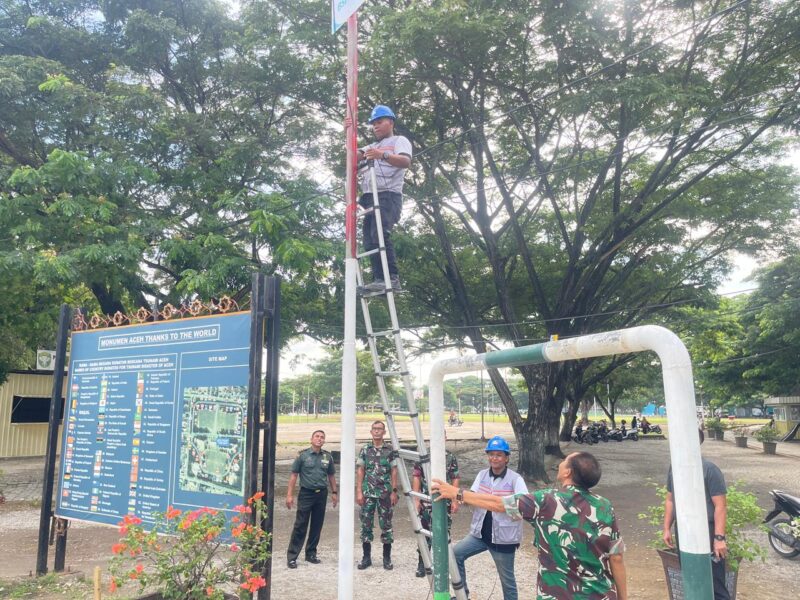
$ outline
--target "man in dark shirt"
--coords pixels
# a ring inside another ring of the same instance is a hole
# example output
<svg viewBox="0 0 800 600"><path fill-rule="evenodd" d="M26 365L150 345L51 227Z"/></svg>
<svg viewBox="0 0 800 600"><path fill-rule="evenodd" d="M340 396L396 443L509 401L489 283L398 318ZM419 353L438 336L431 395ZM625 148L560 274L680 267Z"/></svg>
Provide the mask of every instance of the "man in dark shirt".
<svg viewBox="0 0 800 600"><path fill-rule="evenodd" d="M337 507L338 495L334 462L330 453L321 449L325 441L325 432L317 429L311 435L311 447L299 453L293 464L287 492L286 505L290 510L294 504L293 494L296 482L300 478L300 491L298 497L297 515L287 553L287 566L292 569L297 567L297 559L308 531L308 538L305 549L305 560L313 564L318 564L322 561L317 556L317 549L324 520L329 484L331 489L333 507Z"/></svg>
<svg viewBox="0 0 800 600"><path fill-rule="evenodd" d="M709 535L712 549L712 569L714 596L715 600L731 600L726 583L725 562L728 552L726 540L727 500L726 496L727 492L725 480L721 470L713 463L702 457L703 476L706 499ZM673 493L673 483L671 467L668 474L663 533L663 541L672 549L675 545L672 534L672 526L675 520L675 505ZM698 430L701 445L704 440L703 430Z"/></svg>

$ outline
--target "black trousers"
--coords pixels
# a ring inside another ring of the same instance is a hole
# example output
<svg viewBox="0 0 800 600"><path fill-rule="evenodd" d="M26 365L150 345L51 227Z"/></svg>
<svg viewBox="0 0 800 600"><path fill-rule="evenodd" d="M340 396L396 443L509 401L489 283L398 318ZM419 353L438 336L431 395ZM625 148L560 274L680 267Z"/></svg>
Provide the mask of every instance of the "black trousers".
<svg viewBox="0 0 800 600"><path fill-rule="evenodd" d="M725 559L716 560L716 556L713 556L714 534L714 522L709 522L709 533L712 552L712 573L714 596L714 600L731 600L726 583L726 576Z"/></svg>
<svg viewBox="0 0 800 600"><path fill-rule="evenodd" d="M297 500L297 511L296 518L287 553L287 561L297 560L308 532L308 537L305 547L305 557L316 556L317 549L324 520L327 500L327 488L316 490L301 488Z"/></svg>
<svg viewBox="0 0 800 600"><path fill-rule="evenodd" d="M726 561L723 559L716 560L716 558L713 554L714 538L714 521L709 521L708 526L712 558L711 564L713 589L714 595L714 600L730 600L730 595L726 583ZM680 541L678 537L676 525L675 530L676 547L680 550Z"/></svg>
<svg viewBox="0 0 800 600"><path fill-rule="evenodd" d="M388 191L382 191L377 194L379 198L381 222L390 278L398 275L396 256L393 244L390 235L392 228L396 225L400 218L402 210L402 194ZM368 251L379 247L379 242L375 212L365 215L362 228L364 250ZM376 253L369 256L371 264L373 279L384 280L380 253ZM359 203L362 207L372 207L374 203L373 195L371 193L360 196Z"/></svg>

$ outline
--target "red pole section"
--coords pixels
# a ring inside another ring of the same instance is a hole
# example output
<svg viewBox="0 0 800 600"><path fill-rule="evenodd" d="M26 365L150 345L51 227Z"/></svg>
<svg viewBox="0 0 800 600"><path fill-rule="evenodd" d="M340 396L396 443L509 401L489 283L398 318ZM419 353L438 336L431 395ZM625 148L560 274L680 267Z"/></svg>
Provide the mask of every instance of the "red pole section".
<svg viewBox="0 0 800 600"><path fill-rule="evenodd" d="M346 188L345 192L346 206L346 258L356 258L356 225L357 197L357 182L356 178L357 166L357 148L358 98L357 68L358 64L357 41L357 14L353 13L348 19L347 30L347 89L346 110L351 122L351 126L345 130L346 142Z"/></svg>

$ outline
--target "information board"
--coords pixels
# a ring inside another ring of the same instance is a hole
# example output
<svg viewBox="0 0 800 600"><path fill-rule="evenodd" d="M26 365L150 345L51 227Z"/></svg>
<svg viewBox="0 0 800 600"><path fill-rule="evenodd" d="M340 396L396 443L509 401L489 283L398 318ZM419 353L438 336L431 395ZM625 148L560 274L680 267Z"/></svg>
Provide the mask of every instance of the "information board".
<svg viewBox="0 0 800 600"><path fill-rule="evenodd" d="M62 517L116 525L125 514L137 515L148 525L170 505L183 510L207 506L225 510L241 504L245 496L247 445L250 313L238 313L72 333L68 393L64 421L56 515Z"/></svg>

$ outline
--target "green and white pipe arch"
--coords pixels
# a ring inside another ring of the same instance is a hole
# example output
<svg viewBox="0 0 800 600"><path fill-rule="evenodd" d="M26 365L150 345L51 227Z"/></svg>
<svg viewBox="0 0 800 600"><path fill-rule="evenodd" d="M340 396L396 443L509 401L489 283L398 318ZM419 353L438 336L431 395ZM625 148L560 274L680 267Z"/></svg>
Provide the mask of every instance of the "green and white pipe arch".
<svg viewBox="0 0 800 600"><path fill-rule="evenodd" d="M680 518L677 523L681 546L680 553L684 591L686 600L713 600L713 592L707 518L691 361L685 346L676 335L667 329L656 326L643 326L585 336L459 358L440 360L434 363L429 378L431 441L431 477L446 480L443 390L444 375L494 368L522 366L653 350L661 361L669 433L669 445L673 475L675 503L680 507ZM432 514L433 528L434 600L449 600L448 549L445 503L436 502Z"/></svg>

